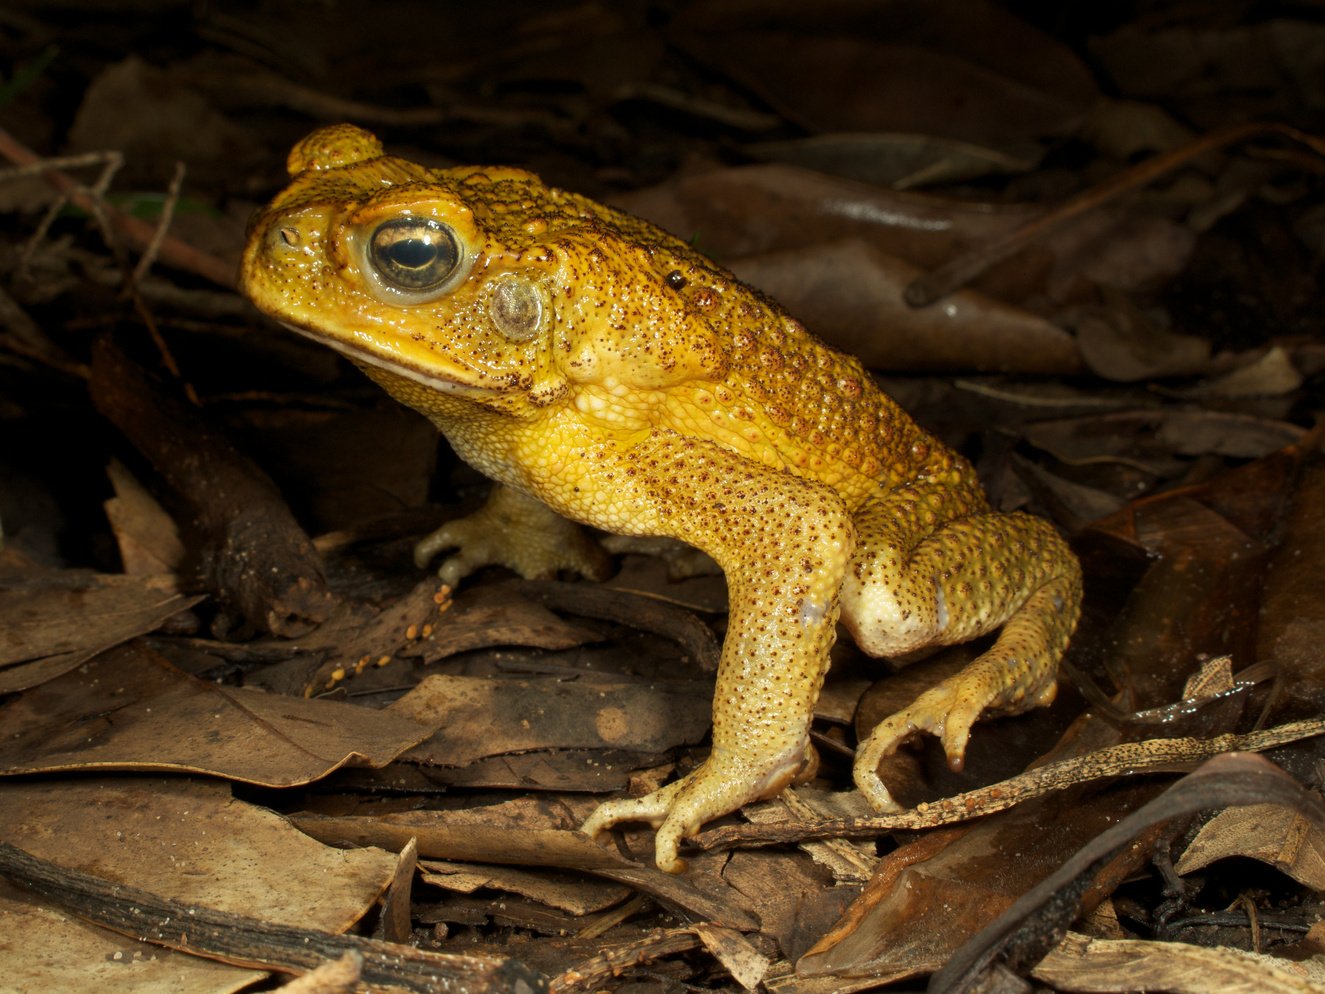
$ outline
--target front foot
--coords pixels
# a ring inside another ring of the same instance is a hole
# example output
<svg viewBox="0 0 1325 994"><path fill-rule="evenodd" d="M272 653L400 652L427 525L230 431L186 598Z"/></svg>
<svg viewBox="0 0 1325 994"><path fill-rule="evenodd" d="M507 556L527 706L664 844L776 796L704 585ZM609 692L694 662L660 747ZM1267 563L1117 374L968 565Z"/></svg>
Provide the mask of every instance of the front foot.
<svg viewBox="0 0 1325 994"><path fill-rule="evenodd" d="M602 548L580 528L535 499L508 487L495 486L484 506L468 516L448 522L415 545L414 563L422 569L441 551L454 548L458 551L446 558L437 572L443 583L453 588L466 576L487 565L504 565L526 579L549 578L566 569L591 579L604 579L610 571L610 560Z"/></svg>
<svg viewBox="0 0 1325 994"><path fill-rule="evenodd" d="M806 769L812 770L816 762L814 750L808 743L790 761L778 759L770 763L752 763L733 757L724 759L716 750L702 766L681 779L643 797L608 801L599 805L582 826L581 831L593 838L619 823L641 821L656 827L655 861L660 870L675 874L684 872L688 864L677 855L681 842L696 835L705 823L736 810L746 803L774 796Z"/></svg>

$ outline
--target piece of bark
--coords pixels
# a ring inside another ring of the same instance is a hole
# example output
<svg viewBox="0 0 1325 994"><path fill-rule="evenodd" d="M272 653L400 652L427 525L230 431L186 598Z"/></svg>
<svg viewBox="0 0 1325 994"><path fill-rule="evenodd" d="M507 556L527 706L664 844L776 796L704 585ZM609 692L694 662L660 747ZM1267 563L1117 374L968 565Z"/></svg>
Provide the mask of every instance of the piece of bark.
<svg viewBox="0 0 1325 994"><path fill-rule="evenodd" d="M186 506L203 543L203 581L219 600L256 629L290 637L302 634L329 615L335 600L327 588L320 556L296 521L272 480L203 419L202 414L165 389L106 337L95 345L89 387L95 406L144 454Z"/></svg>
<svg viewBox="0 0 1325 994"><path fill-rule="evenodd" d="M685 926L651 934L635 941L607 948L591 959L575 965L553 979L549 988L555 994L569 994L576 991L597 990L616 979L627 969L647 964L696 949L703 943L696 929Z"/></svg>

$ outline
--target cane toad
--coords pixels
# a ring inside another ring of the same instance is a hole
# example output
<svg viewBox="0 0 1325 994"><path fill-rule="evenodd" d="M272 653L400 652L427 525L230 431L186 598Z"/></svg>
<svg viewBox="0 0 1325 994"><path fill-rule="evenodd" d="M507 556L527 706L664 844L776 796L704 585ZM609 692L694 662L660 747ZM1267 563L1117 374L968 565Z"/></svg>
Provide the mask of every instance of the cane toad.
<svg viewBox="0 0 1325 994"><path fill-rule="evenodd" d="M607 801L583 825L591 836L620 822L641 820L657 826L656 861L663 870L680 871L678 845L710 820L779 791L814 762L808 733L839 617L864 652L892 657L1002 629L989 651L882 723L858 750L854 779L877 810L896 806L876 771L880 759L918 729L939 736L952 765L961 765L972 725L981 714L1021 712L1053 699L1057 665L1079 616L1080 570L1066 544L1048 523L1022 513L993 513L969 464L919 428L871 379L858 361L821 343L778 306L675 238L647 223L504 166L432 169L389 155L367 131L343 125L320 129L293 148L288 161L291 183L253 221L243 262L242 287L263 312L346 355L396 398L430 417L459 455L499 484L488 507L422 541L417 559L459 546L442 571L451 583L482 564L501 561L528 577L566 568L599 576L603 552L570 521L621 535L673 536L710 554L727 576L731 613L715 686L711 753L699 769L645 797Z"/></svg>

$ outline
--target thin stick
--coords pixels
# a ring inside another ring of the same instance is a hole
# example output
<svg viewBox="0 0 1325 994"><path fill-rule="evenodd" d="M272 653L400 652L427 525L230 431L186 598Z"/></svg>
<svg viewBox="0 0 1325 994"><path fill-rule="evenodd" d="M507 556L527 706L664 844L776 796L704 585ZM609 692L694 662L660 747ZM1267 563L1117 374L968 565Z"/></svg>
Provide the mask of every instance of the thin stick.
<svg viewBox="0 0 1325 994"><path fill-rule="evenodd" d="M867 837L898 830L916 830L956 823L999 812L1042 795L1094 780L1142 773L1202 761L1227 752L1258 752L1325 733L1325 718L1290 723L1245 734L1227 734L1209 738L1159 738L1108 747L1089 754L1037 767L1002 782L892 814L806 823L788 822L730 826L705 832L693 841L704 850L724 848L737 844L765 845L843 837Z"/></svg>
<svg viewBox="0 0 1325 994"><path fill-rule="evenodd" d="M155 227L101 202L94 189L90 190L59 169L44 167L41 158L0 127L0 156L21 167L35 167L48 182L80 207L96 217L102 212L109 223L136 250L140 251L150 245L155 234ZM233 288L237 281L237 274L233 265L217 257L199 250L177 238L167 235L161 241L158 253L160 260L166 265L194 273L223 287Z"/></svg>

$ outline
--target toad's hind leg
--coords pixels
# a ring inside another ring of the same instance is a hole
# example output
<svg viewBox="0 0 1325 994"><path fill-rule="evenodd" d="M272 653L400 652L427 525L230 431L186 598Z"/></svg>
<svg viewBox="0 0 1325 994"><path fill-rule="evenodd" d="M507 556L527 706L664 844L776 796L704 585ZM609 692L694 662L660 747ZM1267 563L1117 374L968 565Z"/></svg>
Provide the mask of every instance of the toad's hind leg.
<svg viewBox="0 0 1325 994"><path fill-rule="evenodd" d="M978 492L919 486L908 487L871 502L854 515L859 542L842 593L843 620L862 649L874 656L898 656L924 647L959 643L1002 627L993 646L954 676L931 688L905 709L883 721L857 751L854 774L857 785L878 811L897 807L877 773L878 762L915 731L927 731L939 736L953 768L961 766L972 724L985 712L1014 713L1050 703L1055 695L1057 666L1076 624L1080 611L1081 579L1078 563L1063 539L1049 523L1026 514L993 514Z"/></svg>

